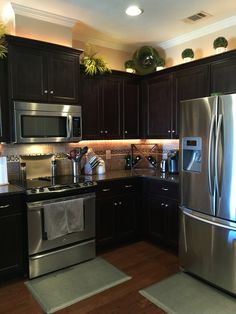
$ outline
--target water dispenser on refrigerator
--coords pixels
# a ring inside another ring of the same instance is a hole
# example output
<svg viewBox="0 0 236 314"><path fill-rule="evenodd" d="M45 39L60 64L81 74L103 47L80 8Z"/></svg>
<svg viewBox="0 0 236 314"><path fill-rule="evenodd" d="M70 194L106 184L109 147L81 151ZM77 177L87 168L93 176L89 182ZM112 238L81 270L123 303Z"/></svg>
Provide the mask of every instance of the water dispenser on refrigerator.
<svg viewBox="0 0 236 314"><path fill-rule="evenodd" d="M201 137L184 137L182 140L183 160L183 169L184 171L201 173L202 161L202 141Z"/></svg>

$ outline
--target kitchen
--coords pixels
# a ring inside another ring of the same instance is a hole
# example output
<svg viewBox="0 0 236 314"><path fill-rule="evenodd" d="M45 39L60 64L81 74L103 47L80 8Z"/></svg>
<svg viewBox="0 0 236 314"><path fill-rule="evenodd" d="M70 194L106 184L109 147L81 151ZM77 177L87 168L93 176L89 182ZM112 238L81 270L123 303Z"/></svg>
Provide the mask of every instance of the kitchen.
<svg viewBox="0 0 236 314"><path fill-rule="evenodd" d="M129 142L119 141L108 141L99 143L95 142L91 143L86 141L81 143L82 147L86 146L93 147L95 151L105 159L106 159L106 170L117 170L124 169L124 158L130 151L130 144L139 144L140 140L135 140L141 138L151 139L150 142L146 141L144 142L148 144L157 143L159 151L158 152L168 151L170 149L178 147L178 141L174 140L179 137L177 132L173 135L168 134L169 126L166 129L167 134L164 134L163 130L159 129L155 125L150 122L153 114L153 104L149 103L146 108L151 108L150 112L145 112L147 119L143 125L142 124L141 133L136 137L131 137L134 139ZM50 152L58 153L58 157L63 152L65 153L69 151L74 147L78 147L76 144L54 145L34 145L22 144L18 146L10 144L11 145L2 145L2 154L10 156L12 163L12 171L10 168L10 175L14 173L17 161L13 161L20 155L28 153L32 154L34 149L34 153L52 153ZM185 77L186 73L185 67L190 69L191 65L175 68L184 72L174 72L174 68L166 69L164 80L159 80L154 73L147 79L142 79L143 83L149 85L145 92L150 96L156 92L158 86L162 86L167 91L165 95L169 96L169 90L175 90L177 82L187 83L189 79ZM108 78L108 86L114 86L114 91L111 96L114 97L114 104L117 103L117 98L119 98L119 92L121 88L121 81L123 82L124 78L130 78L130 74L124 75L114 71L114 79L112 76L112 80ZM195 65L200 65L205 69L210 65L213 70L212 73L215 74L214 79L217 79L217 73L218 67L217 60L219 60L219 56L214 56L209 59L205 59L196 61ZM86 119L86 111L83 115L85 130L83 128L83 133L88 140L98 139L98 133L96 129L95 137L93 132L91 135L91 125L96 127L96 124L92 122L86 131L86 124L89 120L95 118L90 114ZM168 105L170 102L168 98L164 100L168 106L166 106L169 118L168 122L172 131L179 130L175 124L175 119L173 111L173 104ZM70 167L67 159L61 157L60 164L60 168L64 171ZM194 72L200 73L198 77L197 83L193 82L193 85L199 84L205 78L204 71L200 71L198 67ZM114 133L113 132L114 138L120 138L120 134ZM204 95L205 91L200 90L199 93L200 93L199 97ZM112 158L109 160L109 153L112 153ZM158 125L161 125L161 117L156 118L160 119ZM85 97L83 99L83 104L87 101ZM178 81L179 77L181 79L184 77L183 81ZM89 106L90 102L88 99L86 104ZM214 81L217 87L218 81ZM208 84L202 84L204 88ZM139 251L139 245L135 248ZM156 139L169 139L167 140L158 140ZM231 51L227 55L231 56ZM140 121L136 117L135 121ZM100 89L97 86L95 90ZM169 255L167 258L172 259ZM166 81L166 85L162 84ZM116 89L117 85L120 89ZM88 94L92 97L92 93ZM149 96L149 100L153 99ZM122 132L126 130L122 128ZM233 57L233 50L232 52L232 59ZM85 94L85 87L83 91ZM223 90L221 91L225 92L227 91ZM119 75L123 76L120 78ZM226 82L227 87L229 86ZM181 94L180 98L183 97ZM116 125L115 122L112 124ZM96 79L94 79L95 83ZM122 80L118 81L118 79Z"/></svg>

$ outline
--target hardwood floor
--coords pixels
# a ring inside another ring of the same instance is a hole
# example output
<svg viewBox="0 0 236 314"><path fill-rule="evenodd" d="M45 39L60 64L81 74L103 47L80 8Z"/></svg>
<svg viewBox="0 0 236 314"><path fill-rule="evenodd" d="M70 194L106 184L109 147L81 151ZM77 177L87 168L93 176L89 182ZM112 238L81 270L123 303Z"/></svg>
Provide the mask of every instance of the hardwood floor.
<svg viewBox="0 0 236 314"><path fill-rule="evenodd" d="M162 249L152 244L143 241L129 245L101 254L102 257L132 277L132 279L89 298L57 312L59 314L115 314L124 314L128 313L141 314L161 314L166 313L139 294L139 290L170 276L178 271L178 260L177 256ZM0 289L0 313L23 314L42 314L43 312L37 303L33 298L25 286L23 280L18 281L13 281L1 284Z"/></svg>

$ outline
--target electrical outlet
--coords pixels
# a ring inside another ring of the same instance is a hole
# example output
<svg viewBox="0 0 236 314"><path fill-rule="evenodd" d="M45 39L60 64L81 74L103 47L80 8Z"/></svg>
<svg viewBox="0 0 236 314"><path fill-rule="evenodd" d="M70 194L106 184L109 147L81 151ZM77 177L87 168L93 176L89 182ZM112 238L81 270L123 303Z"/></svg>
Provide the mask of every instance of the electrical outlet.
<svg viewBox="0 0 236 314"><path fill-rule="evenodd" d="M106 159L111 159L111 150L106 150Z"/></svg>

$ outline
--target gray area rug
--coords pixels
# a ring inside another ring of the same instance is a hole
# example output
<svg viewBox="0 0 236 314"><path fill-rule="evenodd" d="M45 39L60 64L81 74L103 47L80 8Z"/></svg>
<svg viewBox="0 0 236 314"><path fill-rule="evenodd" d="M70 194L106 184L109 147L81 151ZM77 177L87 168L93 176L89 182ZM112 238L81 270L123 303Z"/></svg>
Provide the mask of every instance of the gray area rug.
<svg viewBox="0 0 236 314"><path fill-rule="evenodd" d="M35 299L46 313L52 313L82 300L107 289L130 279L130 277L100 257L96 259L77 265L25 282L26 286L30 291Z"/></svg>
<svg viewBox="0 0 236 314"><path fill-rule="evenodd" d="M150 301L169 314L231 314L236 313L236 299L194 278L184 273L179 273L144 289L139 291L140 293Z"/></svg>

